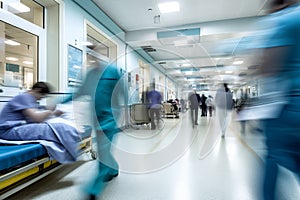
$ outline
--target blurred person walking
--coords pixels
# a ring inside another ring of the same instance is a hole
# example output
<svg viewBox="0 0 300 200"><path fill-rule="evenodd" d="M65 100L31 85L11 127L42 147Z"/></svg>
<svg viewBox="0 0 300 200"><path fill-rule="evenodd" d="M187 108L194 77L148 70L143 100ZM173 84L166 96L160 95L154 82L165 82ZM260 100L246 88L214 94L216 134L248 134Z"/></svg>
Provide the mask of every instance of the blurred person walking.
<svg viewBox="0 0 300 200"><path fill-rule="evenodd" d="M208 95L208 99L207 97L205 104L206 103L209 113L209 116L212 117L212 114L214 106L214 101L212 96L210 95Z"/></svg>
<svg viewBox="0 0 300 200"><path fill-rule="evenodd" d="M89 95L92 99L92 105L94 121L94 126L96 130L97 151L98 163L98 170L96 175L85 188L85 192L91 200L96 198L103 190L107 182L111 180L119 174L119 167L118 163L113 156L111 152L111 144L114 136L121 131L117 123L120 117L120 98L124 98L124 90L121 78L120 70L114 65L109 65L100 63L98 66L92 67L87 73L85 80L80 88L67 101L83 95Z"/></svg>
<svg viewBox="0 0 300 200"><path fill-rule="evenodd" d="M191 112L190 110L191 114L191 118L193 127L196 125L198 125L198 114L199 106L201 98L199 94L198 94L195 89L194 91L189 97L190 106Z"/></svg>
<svg viewBox="0 0 300 200"><path fill-rule="evenodd" d="M225 137L226 130L230 122L231 112L233 105L233 96L231 92L228 87L227 83L224 83L216 92L215 102L216 106L216 111L219 123L221 129L221 133L223 138Z"/></svg>
<svg viewBox="0 0 300 200"><path fill-rule="evenodd" d="M155 90L155 84L153 83L152 82L151 89L147 94L147 98L149 103L149 111L151 122L151 130L155 130L159 125L159 120L161 116L161 114L162 104L161 106L162 97L161 93ZM157 122L156 124L155 122L155 118Z"/></svg>
<svg viewBox="0 0 300 200"><path fill-rule="evenodd" d="M203 93L200 100L201 102L201 106L200 104L201 110L201 117L205 116L206 118L207 114L207 107L206 102L207 98Z"/></svg>
<svg viewBox="0 0 300 200"><path fill-rule="evenodd" d="M270 6L272 14L268 15L266 22L275 25L267 31L264 40L265 42L259 47L264 49L264 53L261 65L258 70L258 74L261 79L264 89L259 108L268 111L260 118L266 138L267 152L263 184L263 190L262 195L264 200L272 200L276 199L276 185L279 165L284 167L293 172L300 178L300 125L299 121L300 117L300 55L300 0L272 0Z"/></svg>

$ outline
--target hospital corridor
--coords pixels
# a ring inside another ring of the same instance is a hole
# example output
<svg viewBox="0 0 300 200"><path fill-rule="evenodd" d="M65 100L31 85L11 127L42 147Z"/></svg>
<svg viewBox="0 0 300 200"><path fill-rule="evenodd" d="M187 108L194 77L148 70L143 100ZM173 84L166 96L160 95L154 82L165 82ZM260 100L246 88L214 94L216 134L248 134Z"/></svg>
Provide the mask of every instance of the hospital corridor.
<svg viewBox="0 0 300 200"><path fill-rule="evenodd" d="M265 152L264 139L260 132L249 131L256 128L249 125L245 135L241 135L239 122L232 120L225 137L221 139L221 134L215 127L216 117L202 117L198 126L194 128L191 125L189 113L184 113L179 119L169 118L165 119L165 126L161 131L143 130L126 130L117 135L114 142L114 153L120 165L120 175L108 183L102 194L98 199L107 200L184 200L252 200L259 199L258 194L260 187L263 168L263 156ZM48 200L53 199L76 200L84 199L82 192L82 187L95 172L96 162L87 154L83 154L79 161L73 164L63 166L53 173L15 194L8 199ZM278 199L296 200L299 196L299 186L295 178L286 170L282 168L282 172L286 177L279 182L279 189Z"/></svg>
<svg viewBox="0 0 300 200"><path fill-rule="evenodd" d="M78 0L0 0L0 200L300 200L300 4L300 0Z"/></svg>

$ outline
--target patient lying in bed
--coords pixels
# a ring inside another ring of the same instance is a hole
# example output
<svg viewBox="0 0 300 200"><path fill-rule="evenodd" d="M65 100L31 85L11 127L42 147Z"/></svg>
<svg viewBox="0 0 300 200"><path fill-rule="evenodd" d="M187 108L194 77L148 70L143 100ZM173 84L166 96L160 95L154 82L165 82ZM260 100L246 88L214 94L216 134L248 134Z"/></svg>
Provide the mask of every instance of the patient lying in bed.
<svg viewBox="0 0 300 200"><path fill-rule="evenodd" d="M28 92L18 95L5 105L0 114L0 139L15 141L25 140L28 141L36 141L43 145L46 149L50 157L61 163L65 163L74 162L78 156L78 143L81 141L76 127L71 124L63 122L62 120L49 119L49 117L54 116L58 117L63 114L60 110L55 110L55 108L45 109L41 110L37 101L43 98L50 92L47 84L43 82L37 82Z"/></svg>

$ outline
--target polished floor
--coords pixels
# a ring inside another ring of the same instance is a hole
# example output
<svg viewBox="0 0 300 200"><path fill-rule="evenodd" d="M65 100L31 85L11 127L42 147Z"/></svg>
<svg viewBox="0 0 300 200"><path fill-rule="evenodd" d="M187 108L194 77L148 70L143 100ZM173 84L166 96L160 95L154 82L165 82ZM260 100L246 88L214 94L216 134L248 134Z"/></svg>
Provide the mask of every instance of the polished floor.
<svg viewBox="0 0 300 200"><path fill-rule="evenodd" d="M113 152L120 165L120 176L108 183L102 194L97 198L101 200L260 200L259 193L263 168L263 159L265 152L264 139L262 133L256 129L256 123L248 123L245 134L240 134L240 124L236 121L233 113L231 122L227 130L225 138L221 137L216 117L199 117L199 126L192 127L189 112L182 114L179 119L168 118L164 120L164 128L152 132L147 126L140 126L125 130L115 138ZM94 175L96 167L96 161L91 159L90 154L84 154L78 162L63 167L46 177L8 198L18 200L81 200L86 198L82 193L82 188L89 179ZM282 168L278 188L277 200L300 200L300 188L299 184L291 173Z"/></svg>

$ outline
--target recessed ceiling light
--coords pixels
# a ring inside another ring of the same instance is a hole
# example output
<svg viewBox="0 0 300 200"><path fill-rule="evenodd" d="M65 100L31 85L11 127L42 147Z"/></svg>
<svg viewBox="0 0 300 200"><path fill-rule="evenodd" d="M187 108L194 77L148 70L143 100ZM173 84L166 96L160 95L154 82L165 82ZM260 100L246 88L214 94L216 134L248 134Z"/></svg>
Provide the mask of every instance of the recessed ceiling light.
<svg viewBox="0 0 300 200"><path fill-rule="evenodd" d="M243 61L234 61L233 64L238 65L239 64L243 64L245 62Z"/></svg>
<svg viewBox="0 0 300 200"><path fill-rule="evenodd" d="M92 46L93 44L93 43L86 41L85 42L81 42L81 45L84 46Z"/></svg>
<svg viewBox="0 0 300 200"><path fill-rule="evenodd" d="M180 7L178 2L167 2L163 3L159 3L158 6L158 7L161 13L167 13L176 12L180 11Z"/></svg>
<svg viewBox="0 0 300 200"><path fill-rule="evenodd" d="M5 40L5 44L12 45L12 46L16 46L20 45L20 43L12 40Z"/></svg>
<svg viewBox="0 0 300 200"><path fill-rule="evenodd" d="M185 63L181 65L184 67L187 67L192 65L189 63Z"/></svg>
<svg viewBox="0 0 300 200"><path fill-rule="evenodd" d="M34 63L31 61L23 61L24 64L32 65Z"/></svg>
<svg viewBox="0 0 300 200"><path fill-rule="evenodd" d="M6 60L13 61L18 61L19 59L15 57L6 57Z"/></svg>
<svg viewBox="0 0 300 200"><path fill-rule="evenodd" d="M29 12L30 10L30 8L24 4L18 1L13 1L15 2L12 2L8 4L9 6L10 7L14 9L18 12L20 13Z"/></svg>
<svg viewBox="0 0 300 200"><path fill-rule="evenodd" d="M188 75L192 75L193 73L193 71L185 71L185 74Z"/></svg>

